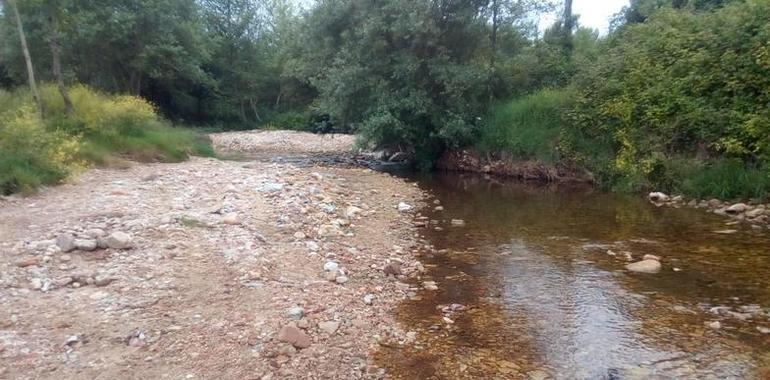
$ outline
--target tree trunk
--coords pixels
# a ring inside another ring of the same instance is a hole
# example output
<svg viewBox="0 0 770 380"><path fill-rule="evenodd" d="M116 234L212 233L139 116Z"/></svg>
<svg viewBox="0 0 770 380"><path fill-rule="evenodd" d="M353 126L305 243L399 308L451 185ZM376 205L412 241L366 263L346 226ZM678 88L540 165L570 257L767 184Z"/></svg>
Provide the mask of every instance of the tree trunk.
<svg viewBox="0 0 770 380"><path fill-rule="evenodd" d="M499 9L498 0L492 0L492 27L490 39L491 39L490 71L490 76L488 86L489 98L490 104L494 97L494 79L496 76L496 65L497 43L498 23L498 19Z"/></svg>
<svg viewBox="0 0 770 380"><path fill-rule="evenodd" d="M59 91L63 99L65 109L65 113L68 117L73 115L73 106L65 85L62 73L61 64L61 47L59 41L59 32L58 17L56 9L51 9L50 19L51 27L50 47L52 55L52 73L57 82Z"/></svg>
<svg viewBox="0 0 770 380"><path fill-rule="evenodd" d="M564 44L567 55L570 56L573 48L572 38L572 34L574 26L574 21L573 17L572 8L573 0L565 0L564 7L564 18L563 22Z"/></svg>
<svg viewBox="0 0 770 380"><path fill-rule="evenodd" d="M14 0L6 0L13 12L16 20L17 29L21 43L23 53L25 60L28 77L28 80L31 92L37 106L38 115L41 120L43 119L43 106L36 82L31 58L28 47L27 42L18 8Z"/></svg>

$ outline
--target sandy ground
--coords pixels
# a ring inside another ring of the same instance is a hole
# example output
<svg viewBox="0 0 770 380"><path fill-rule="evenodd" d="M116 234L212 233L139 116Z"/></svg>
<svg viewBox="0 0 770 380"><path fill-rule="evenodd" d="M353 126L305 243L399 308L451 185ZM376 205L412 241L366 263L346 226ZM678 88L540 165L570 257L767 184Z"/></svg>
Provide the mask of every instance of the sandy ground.
<svg viewBox="0 0 770 380"><path fill-rule="evenodd" d="M402 280L423 270L412 254L416 240L411 211L397 210L400 201L417 207L423 196L414 184L366 169L308 168L261 162L241 162L196 158L180 164L135 164L127 169L92 169L62 186L46 189L30 197L14 197L0 200L0 379L335 379L382 378L384 371L372 364L372 354L380 345L407 341L415 337L397 328L390 312L397 302L415 292ZM325 137L289 132L255 133L241 132L212 136L218 148L258 150L260 145L273 152L332 152L352 149L350 137ZM402 276L388 276L382 268L401 261ZM78 248L70 251L71 237Z"/></svg>

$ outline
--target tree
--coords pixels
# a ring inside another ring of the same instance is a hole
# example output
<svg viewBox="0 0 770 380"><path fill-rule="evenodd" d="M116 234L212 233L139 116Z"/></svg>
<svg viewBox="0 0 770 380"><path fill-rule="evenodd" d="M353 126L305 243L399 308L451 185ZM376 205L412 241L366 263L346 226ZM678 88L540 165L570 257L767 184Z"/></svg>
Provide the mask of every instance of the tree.
<svg viewBox="0 0 770 380"><path fill-rule="evenodd" d="M61 65L61 53L59 21L59 9L56 1L48 1L47 6L49 15L50 33L50 45L52 60L52 73L57 83L59 91L64 103L65 109L65 114L68 116L72 116L73 112L73 105L64 82Z"/></svg>
<svg viewBox="0 0 770 380"><path fill-rule="evenodd" d="M309 82L320 93L314 105L316 112L330 114L340 127L358 129L365 141L377 146L413 152L427 162L448 146L459 146L471 140L477 121L488 101L488 70L486 62L479 62L478 57L486 55L488 37L487 20L483 13L485 1L464 1L392 0L373 2L363 2L351 0L327 0L319 3L309 16L291 67L293 75Z"/></svg>
<svg viewBox="0 0 770 380"><path fill-rule="evenodd" d="M13 13L15 19L17 30L20 40L22 49L24 56L30 89L37 107L38 115L41 120L44 116L44 113L42 101L39 94L35 77L34 70L25 35L21 17L17 6L14 0L5 0Z"/></svg>
<svg viewBox="0 0 770 380"><path fill-rule="evenodd" d="M565 53L568 59L570 58L573 47L572 35L575 23L573 16L572 9L573 0L565 0L564 2L563 27L562 25L563 40Z"/></svg>

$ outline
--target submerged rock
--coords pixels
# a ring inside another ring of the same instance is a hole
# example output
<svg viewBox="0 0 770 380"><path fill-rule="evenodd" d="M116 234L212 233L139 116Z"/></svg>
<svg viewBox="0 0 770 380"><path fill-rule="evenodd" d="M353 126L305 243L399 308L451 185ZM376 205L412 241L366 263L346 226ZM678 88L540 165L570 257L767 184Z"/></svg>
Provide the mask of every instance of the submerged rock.
<svg viewBox="0 0 770 380"><path fill-rule="evenodd" d="M658 260L648 259L637 262L629 264L626 267L629 271L641 273L649 273L654 274L660 272L662 265Z"/></svg>

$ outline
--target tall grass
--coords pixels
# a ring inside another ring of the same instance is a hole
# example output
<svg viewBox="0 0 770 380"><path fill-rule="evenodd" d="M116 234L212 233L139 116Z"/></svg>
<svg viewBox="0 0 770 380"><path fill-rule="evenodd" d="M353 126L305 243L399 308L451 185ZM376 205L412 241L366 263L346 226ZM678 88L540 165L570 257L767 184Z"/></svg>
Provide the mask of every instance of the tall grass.
<svg viewBox="0 0 770 380"><path fill-rule="evenodd" d="M662 181L661 185L668 187L667 190L699 198L713 197L730 200L735 199L766 199L770 193L770 167L757 167L749 165L738 159L721 159L713 162L700 162L692 160L672 160L666 164L668 175L667 181Z"/></svg>
<svg viewBox="0 0 770 380"><path fill-rule="evenodd" d="M76 86L70 89L75 112L72 116L65 116L63 102L56 88L50 84L41 87L41 94L46 110L45 119L41 121L37 118L31 96L24 88L9 92L0 90L0 193L29 192L42 185L55 184L71 173L89 165L108 163L113 156L142 161L182 161L192 154L213 155L210 145L196 133L190 130L174 127L160 117L152 105L141 98L128 96L113 96L97 92L85 86Z"/></svg>
<svg viewBox="0 0 770 380"><path fill-rule="evenodd" d="M507 152L520 159L535 159L546 162L554 162L558 160L557 146L560 133L566 122L565 118L566 110L570 108L574 98L572 92L566 88L556 90L543 90L536 93L493 106L487 115L483 122L476 148L484 152Z"/></svg>

